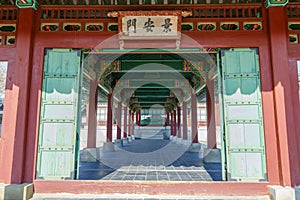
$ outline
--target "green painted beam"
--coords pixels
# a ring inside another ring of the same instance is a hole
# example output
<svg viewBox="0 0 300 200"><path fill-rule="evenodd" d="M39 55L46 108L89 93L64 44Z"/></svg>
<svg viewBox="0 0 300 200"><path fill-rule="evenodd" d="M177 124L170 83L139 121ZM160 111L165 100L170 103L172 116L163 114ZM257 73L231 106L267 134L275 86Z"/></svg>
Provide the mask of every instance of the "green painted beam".
<svg viewBox="0 0 300 200"><path fill-rule="evenodd" d="M151 99L147 100L149 101L143 100L139 101L140 105L142 103L165 103L168 101L161 100L157 99L159 100Z"/></svg>
<svg viewBox="0 0 300 200"><path fill-rule="evenodd" d="M159 59L161 60L121 60L121 63L138 63L142 62L145 63L175 63L182 64L183 62L183 60L165 60Z"/></svg>
<svg viewBox="0 0 300 200"><path fill-rule="evenodd" d="M163 91L154 93L148 92L139 92L134 94L134 96L139 97L149 96L147 97L151 96L155 96L159 97L163 95L163 96L168 97L170 96L170 92L167 93Z"/></svg>
<svg viewBox="0 0 300 200"><path fill-rule="evenodd" d="M151 101L151 99L155 99L157 101L165 101L170 97L163 97L165 98L159 97L154 96L156 95L150 95L147 97L140 97L135 95L134 99L135 98L136 98L140 101L149 101L149 99L149 97Z"/></svg>
<svg viewBox="0 0 300 200"><path fill-rule="evenodd" d="M187 72L177 69L172 70L168 69L162 70L150 70L152 69L146 70L133 70L131 69L138 66L138 65L136 66L131 66L125 69L123 68L121 72L112 72L115 73L144 73L142 74L147 73L190 73L192 72Z"/></svg>
<svg viewBox="0 0 300 200"><path fill-rule="evenodd" d="M155 83L159 84L166 83L171 83L175 84L175 80L173 79L169 79L153 78L146 78L148 79L144 78L146 79L135 79L129 80L129 85L131 85L135 83L140 85L142 83L152 83L156 84Z"/></svg>
<svg viewBox="0 0 300 200"><path fill-rule="evenodd" d="M148 101L142 102L144 101L140 102L139 101L139 105L151 104L151 105L156 104L164 104L167 102L163 101Z"/></svg>
<svg viewBox="0 0 300 200"><path fill-rule="evenodd" d="M132 89L140 89L138 88L147 89L163 89L167 87L163 86L153 86L149 85L151 86L132 86L127 88ZM180 89L180 88L173 86L172 87L168 87L166 88L173 89Z"/></svg>
<svg viewBox="0 0 300 200"><path fill-rule="evenodd" d="M208 52L203 50L205 49L201 48L194 48L176 49L158 49L153 48L149 49L128 49L124 50L116 49L101 49L101 51L99 52L90 52L90 54L94 54L109 53L135 53L133 54L140 53L177 53L189 53L193 52L198 53L206 53ZM88 51L87 54L89 53Z"/></svg>
<svg viewBox="0 0 300 200"><path fill-rule="evenodd" d="M171 91L167 88L163 88L159 90L153 89L139 88L141 89L135 90L135 92L136 94L146 92L158 93L165 92L164 94L169 94L170 92Z"/></svg>
<svg viewBox="0 0 300 200"><path fill-rule="evenodd" d="M147 98L151 97L160 98L167 98L171 96L169 95L160 95L159 93L156 95L152 95L154 94L149 93L149 95L146 94L142 95L135 95L135 97L142 98Z"/></svg>
<svg viewBox="0 0 300 200"><path fill-rule="evenodd" d="M137 105L150 105L159 104L164 105L167 103L164 101L149 101L147 102L143 102L133 103L129 103L130 107L131 106L136 104Z"/></svg>
<svg viewBox="0 0 300 200"><path fill-rule="evenodd" d="M163 106L166 104L161 103L157 103L151 104L143 103L145 104L140 104L140 107L152 107L158 105ZM156 106L158 107L160 106Z"/></svg>
<svg viewBox="0 0 300 200"><path fill-rule="evenodd" d="M115 77L113 78L121 79L125 74L126 76L122 79L127 80L129 80L137 78L141 79L142 78L145 76L145 73L157 73L160 75L160 79L169 79L182 78L180 79L188 78L194 76L194 72L190 71L174 70L164 69L166 70L125 70L118 72L115 71L111 72L111 76Z"/></svg>
<svg viewBox="0 0 300 200"><path fill-rule="evenodd" d="M150 81L152 80L148 80L144 81L132 81L129 83L129 87L131 88L140 87L144 88L145 87L151 87L162 88L166 88L177 87L175 81L173 80L166 81L154 80Z"/></svg>
<svg viewBox="0 0 300 200"><path fill-rule="evenodd" d="M139 97L143 98L144 97L155 96L159 98L163 96L164 97L168 97L170 96L170 92L168 91L152 92L144 91L146 92L141 91L137 91L140 89L138 89L134 94L135 97Z"/></svg>

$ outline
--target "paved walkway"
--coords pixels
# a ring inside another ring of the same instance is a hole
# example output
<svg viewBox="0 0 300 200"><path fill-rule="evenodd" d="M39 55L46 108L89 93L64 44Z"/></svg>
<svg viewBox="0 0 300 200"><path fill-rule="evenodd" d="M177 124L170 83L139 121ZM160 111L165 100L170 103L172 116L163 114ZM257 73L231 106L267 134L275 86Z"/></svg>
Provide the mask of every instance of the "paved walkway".
<svg viewBox="0 0 300 200"><path fill-rule="evenodd" d="M192 153L186 151L188 147L180 144L177 144L169 140L159 140L143 139L141 140L135 140L131 143L127 144L113 152L105 153L101 153L99 162L80 162L79 179L84 180L130 180L165 181L222 181L221 163L207 164L203 163L201 153Z"/></svg>
<svg viewBox="0 0 300 200"><path fill-rule="evenodd" d="M80 162L80 179L87 180L141 180L174 181L206 181L221 180L221 165L216 163L208 165L202 162L202 157L201 152L195 153L186 152L187 147L167 140L136 140L131 143L127 144L123 147L118 149L114 152L106 153L101 153L99 162L90 163L86 162ZM85 194L76 195L72 194L35 194L32 200L270 200L269 196L197 196L169 195L159 196L161 195L131 194L110 194L112 195L103 194L99 195Z"/></svg>
<svg viewBox="0 0 300 200"><path fill-rule="evenodd" d="M33 200L269 200L271 199L267 196L254 196L250 197L246 196L237 196L233 197L233 196L229 197L223 196L204 196L200 197L192 196L169 196L147 195L136 195L124 194L120 195L116 194L110 195L75 195L77 196L66 194L51 194L51 196L48 195L50 194L38 194L34 196Z"/></svg>

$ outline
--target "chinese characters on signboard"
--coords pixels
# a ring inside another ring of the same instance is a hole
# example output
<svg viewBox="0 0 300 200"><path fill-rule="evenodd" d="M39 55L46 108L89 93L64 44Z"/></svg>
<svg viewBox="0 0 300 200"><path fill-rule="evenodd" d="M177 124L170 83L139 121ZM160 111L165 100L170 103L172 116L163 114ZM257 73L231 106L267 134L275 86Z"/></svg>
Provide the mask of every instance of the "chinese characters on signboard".
<svg viewBox="0 0 300 200"><path fill-rule="evenodd" d="M156 37L161 36L176 36L178 35L177 31L178 17L176 16L124 16L122 19L122 35L124 36L135 37L133 36L142 37L147 37L152 36Z"/></svg>

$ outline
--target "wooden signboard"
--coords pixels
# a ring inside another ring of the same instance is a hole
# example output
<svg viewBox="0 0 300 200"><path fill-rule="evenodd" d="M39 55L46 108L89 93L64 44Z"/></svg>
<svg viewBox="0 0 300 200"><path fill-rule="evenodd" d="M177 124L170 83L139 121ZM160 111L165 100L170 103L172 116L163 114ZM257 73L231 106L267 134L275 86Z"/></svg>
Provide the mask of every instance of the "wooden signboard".
<svg viewBox="0 0 300 200"><path fill-rule="evenodd" d="M118 22L120 45L120 49L124 49L124 42L127 40L174 40L176 44L176 48L179 48L180 44L180 35L181 29L182 17L189 15L191 13L179 11L121 11L119 12L113 12L108 14L112 17L118 17Z"/></svg>

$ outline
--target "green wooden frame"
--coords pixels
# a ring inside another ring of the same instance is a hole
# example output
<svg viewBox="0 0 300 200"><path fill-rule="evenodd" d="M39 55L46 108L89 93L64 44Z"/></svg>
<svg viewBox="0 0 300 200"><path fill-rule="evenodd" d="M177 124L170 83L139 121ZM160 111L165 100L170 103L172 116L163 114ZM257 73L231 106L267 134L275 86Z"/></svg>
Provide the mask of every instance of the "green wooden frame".
<svg viewBox="0 0 300 200"><path fill-rule="evenodd" d="M43 83L41 102L40 123L38 147L36 179L55 180L74 179L77 177L79 142L80 111L81 94L81 63L81 50L63 49L50 49L45 52Z"/></svg>
<svg viewBox="0 0 300 200"><path fill-rule="evenodd" d="M267 181L265 154L264 133L261 96L260 79L260 70L258 58L258 53L257 49L240 49L225 49L221 51L222 56L221 77L222 81L223 109L223 121L224 125L223 146L222 160L227 163L223 167L227 171L226 176L226 180L237 181L247 181L252 182ZM235 68L241 71L239 72L235 72L232 66L240 64ZM255 88L252 88L251 81L256 83ZM251 72L247 72L247 70L251 70L251 67L256 71ZM232 113L237 115L235 119ZM237 90L232 91L232 87ZM256 113L253 108L257 108ZM231 112L234 108L236 112ZM255 113L251 117L251 112ZM247 66L251 62L251 66ZM237 138L241 140L233 140ZM223 180L225 177L223 173Z"/></svg>

